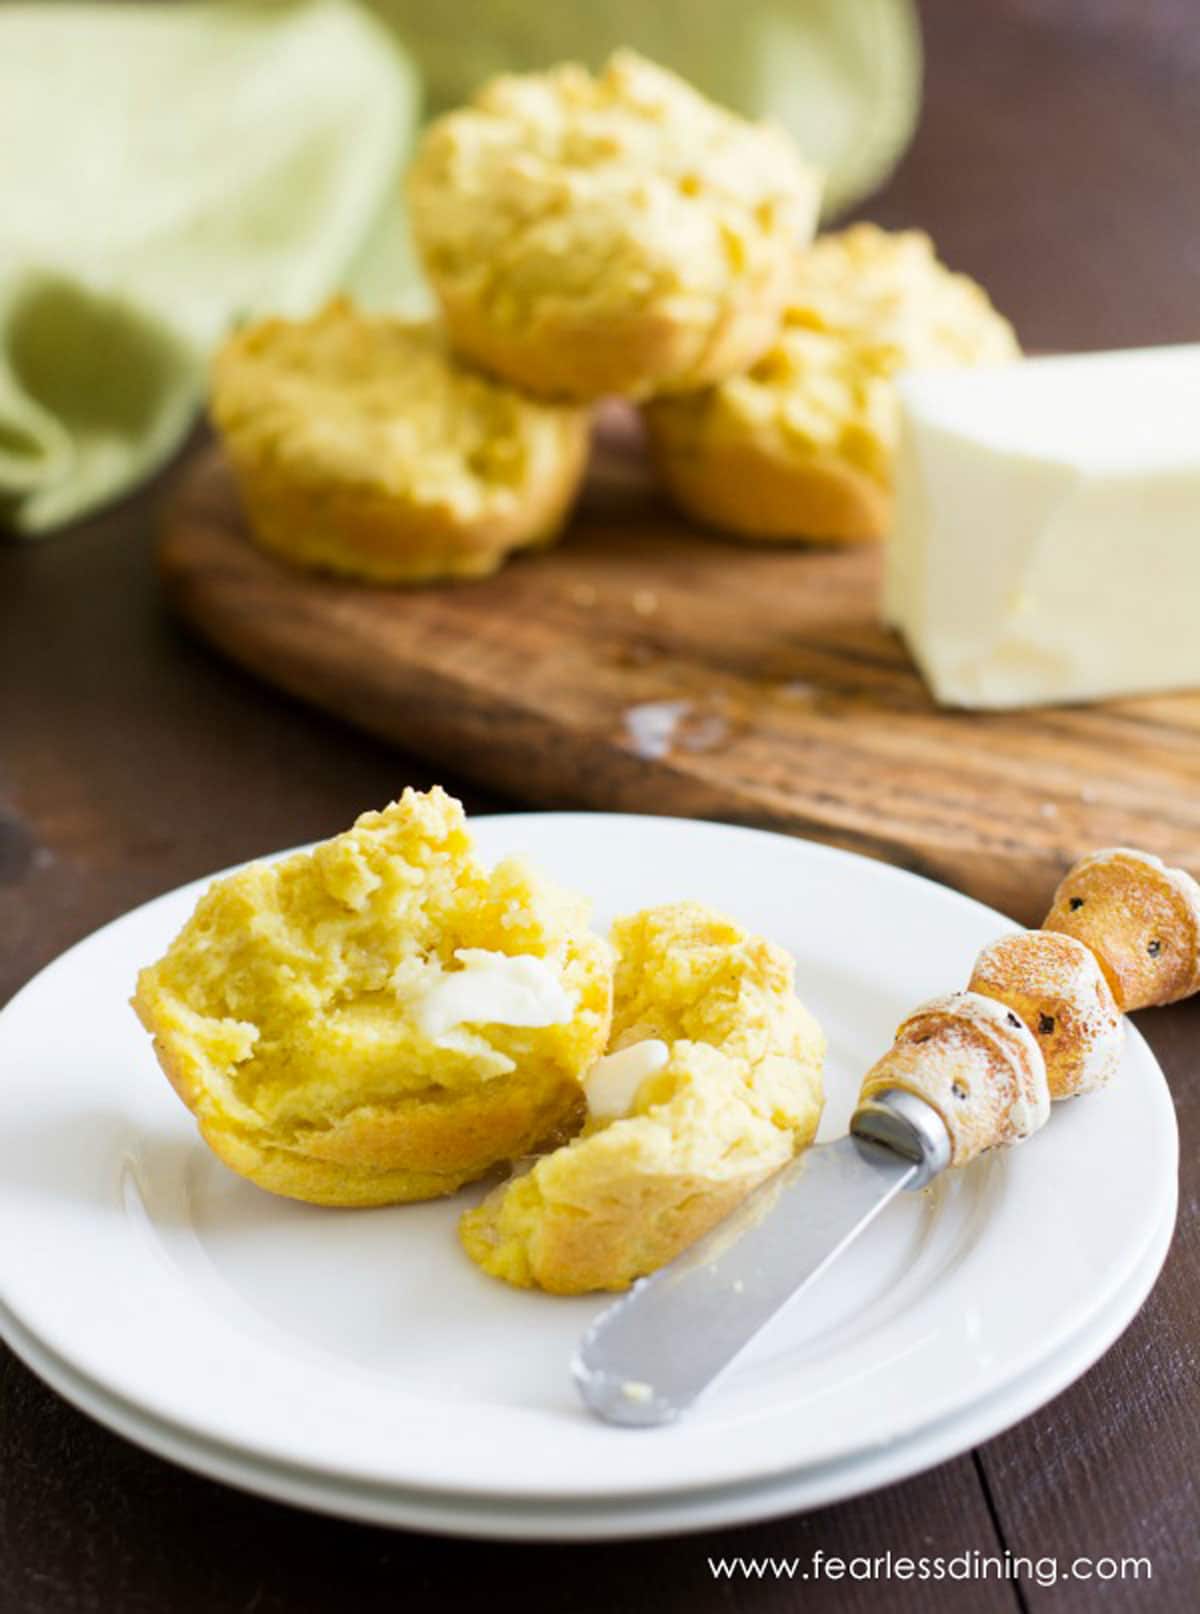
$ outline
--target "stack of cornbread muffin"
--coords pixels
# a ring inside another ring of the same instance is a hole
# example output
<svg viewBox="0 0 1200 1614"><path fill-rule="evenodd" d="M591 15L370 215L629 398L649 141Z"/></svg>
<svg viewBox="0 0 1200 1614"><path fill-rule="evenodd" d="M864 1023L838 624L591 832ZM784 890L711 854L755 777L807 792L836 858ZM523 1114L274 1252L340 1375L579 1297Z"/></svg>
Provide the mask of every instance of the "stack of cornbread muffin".
<svg viewBox="0 0 1200 1614"><path fill-rule="evenodd" d="M626 51L594 76L577 65L491 81L468 106L439 118L425 133L408 181L409 218L441 317L418 321L363 313L341 298L308 320L263 319L240 329L214 362L211 412L229 453L253 538L293 562L386 584L488 575L513 551L549 542L561 531L586 472L591 406L609 396L641 406L656 470L667 493L697 521L747 539L861 540L887 532L895 416L892 379L903 367L986 364L1018 356L1014 333L975 284L940 265L926 236L859 225L814 241L821 182L782 130L746 121L711 103L677 77Z"/></svg>

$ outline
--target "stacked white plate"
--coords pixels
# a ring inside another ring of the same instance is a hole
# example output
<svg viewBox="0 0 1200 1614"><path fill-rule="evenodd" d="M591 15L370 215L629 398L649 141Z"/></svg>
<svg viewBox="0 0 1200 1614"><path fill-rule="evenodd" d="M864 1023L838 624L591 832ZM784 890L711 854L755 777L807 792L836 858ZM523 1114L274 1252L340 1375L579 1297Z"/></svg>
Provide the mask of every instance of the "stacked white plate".
<svg viewBox="0 0 1200 1614"><path fill-rule="evenodd" d="M783 1314L685 1421L664 1430L612 1430L584 1413L566 1371L573 1344L604 1301L521 1294L480 1275L457 1247L454 1222L468 1198L368 1212L326 1211L271 1198L229 1174L199 1142L127 1005L137 967L159 955L189 913L203 883L163 897L90 937L37 977L0 1016L0 1332L36 1372L99 1421L179 1463L254 1491L353 1518L467 1534L553 1540L682 1531L769 1517L860 1493L965 1451L1040 1406L1088 1367L1124 1329L1151 1288L1169 1245L1176 1207L1177 1137L1169 1092L1146 1043L1131 1029L1120 1078L1106 1091L1061 1107L1038 1137L902 1199L874 1224L803 1303ZM802 841L710 823L596 815L534 815L477 820L474 829L485 856L523 850L563 881L600 894L598 921L666 899L699 898L786 945L797 956L799 989L830 1037L824 1138L844 1130L862 1072L887 1045L902 1013L926 997L964 984L977 950L1012 925L985 907L901 871Z"/></svg>

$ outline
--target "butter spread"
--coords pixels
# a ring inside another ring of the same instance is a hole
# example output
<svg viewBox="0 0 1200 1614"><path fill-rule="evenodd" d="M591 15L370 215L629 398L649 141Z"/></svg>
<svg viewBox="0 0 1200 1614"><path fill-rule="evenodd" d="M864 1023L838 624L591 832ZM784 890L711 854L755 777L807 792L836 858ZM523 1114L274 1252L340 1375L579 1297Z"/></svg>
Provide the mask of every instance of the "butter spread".
<svg viewBox="0 0 1200 1614"><path fill-rule="evenodd" d="M644 1080L664 1067L670 1057L667 1043L657 1039L646 1039L601 1057L583 1078L589 1113L596 1119L614 1119L629 1114L638 1090Z"/></svg>
<svg viewBox="0 0 1200 1614"><path fill-rule="evenodd" d="M423 1034L435 1041L461 1025L493 1024L517 1027L544 1027L570 1021L575 1003L552 966L544 959L529 955L510 955L482 949L459 949L454 956L462 968L437 975L423 991L416 1006L417 1023Z"/></svg>

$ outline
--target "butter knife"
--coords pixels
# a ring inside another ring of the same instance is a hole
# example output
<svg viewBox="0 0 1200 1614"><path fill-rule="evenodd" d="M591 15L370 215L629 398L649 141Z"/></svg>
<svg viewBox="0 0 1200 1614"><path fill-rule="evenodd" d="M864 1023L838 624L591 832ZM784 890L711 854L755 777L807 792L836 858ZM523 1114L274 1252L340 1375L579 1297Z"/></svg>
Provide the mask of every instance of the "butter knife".
<svg viewBox="0 0 1200 1614"><path fill-rule="evenodd" d="M949 1164L952 1146L945 1125L932 1107L908 1091L891 1087L860 1103L846 1137L807 1150L764 1183L715 1228L666 1267L636 1283L628 1294L604 1311L584 1334L570 1368L587 1408L609 1424L646 1428L673 1421L732 1364L745 1347L779 1312L809 1292L841 1254L900 1192L921 1189Z"/></svg>

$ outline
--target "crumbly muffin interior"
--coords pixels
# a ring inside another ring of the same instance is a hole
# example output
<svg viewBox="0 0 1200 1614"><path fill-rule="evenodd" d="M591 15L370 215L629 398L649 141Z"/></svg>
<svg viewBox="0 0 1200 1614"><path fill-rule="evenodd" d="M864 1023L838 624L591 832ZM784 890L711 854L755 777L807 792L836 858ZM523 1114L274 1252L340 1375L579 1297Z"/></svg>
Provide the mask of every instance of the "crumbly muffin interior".
<svg viewBox="0 0 1200 1614"><path fill-rule="evenodd" d="M596 1288L618 1289L671 1259L813 1138L821 1113L824 1038L815 1020L794 995L792 960L783 950L744 931L700 904L684 903L644 911L615 925L616 965L612 1051L654 1039L668 1045L667 1063L641 1082L625 1117L589 1120L579 1138L542 1158L463 1217L460 1230L466 1251L484 1270L513 1284L570 1293Z"/></svg>
<svg viewBox="0 0 1200 1614"><path fill-rule="evenodd" d="M305 1149L350 1117L454 1105L499 1082L541 1114L561 1092L563 1111L575 1102L580 1072L601 1047L607 1030L610 970L605 944L587 930L587 904L542 880L518 859L486 871L472 850L459 804L437 789L425 797L410 791L385 812L364 814L351 830L305 854L245 869L212 886L163 959L141 972L135 1004L173 1081L197 1115L277 1148ZM569 1018L552 1025L465 1024L434 1035L422 1025L421 1005L434 982L462 967L459 955L469 949L545 960L571 1002Z"/></svg>

